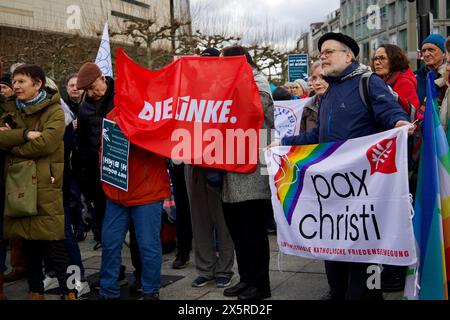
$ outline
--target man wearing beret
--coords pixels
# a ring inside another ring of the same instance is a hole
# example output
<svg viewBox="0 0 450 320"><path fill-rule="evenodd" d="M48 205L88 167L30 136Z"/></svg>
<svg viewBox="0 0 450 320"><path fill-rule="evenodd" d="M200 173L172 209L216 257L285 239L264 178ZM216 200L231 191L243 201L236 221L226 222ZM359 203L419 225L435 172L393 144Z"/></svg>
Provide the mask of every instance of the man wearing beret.
<svg viewBox="0 0 450 320"><path fill-rule="evenodd" d="M101 188L98 154L100 146L100 139L101 135L103 118L113 109L114 91L114 81L111 77L103 75L98 66L94 63L86 63L79 69L76 85L79 90L85 90L85 94L84 101L80 104L78 114L78 130L80 181L82 191L88 201L94 203L96 225L98 230L94 234L94 238L99 244L101 241L101 229L106 203L106 198Z"/></svg>
<svg viewBox="0 0 450 320"><path fill-rule="evenodd" d="M446 71L445 60L445 55L446 51L445 44L446 38L438 34L430 34L422 43L421 51L425 65L416 72L416 77L418 85L417 87L417 91L421 106L418 112L418 118L423 119L425 104L427 80L427 76L429 72L433 72L436 78L435 82L438 94L438 105L441 106L443 98L444 98L446 89L446 80L444 76ZM447 126L446 122L444 126Z"/></svg>
<svg viewBox="0 0 450 320"><path fill-rule="evenodd" d="M321 64L325 80L329 83L329 87L323 96L317 122L317 127L303 134L282 139L282 145L301 145L346 140L374 134L380 131L406 125L411 125L410 133L414 132L414 127L407 121L408 117L397 102L382 79L375 75L369 77L369 95L372 106L371 110L364 104L359 94L359 84L362 75L369 71L367 67L358 63L356 59L359 53L359 47L355 40L341 33L327 33L320 38L318 44ZM369 290L366 285L368 276L367 271L369 264L331 261L325 261L325 266L330 289L330 294L328 298L338 300L379 300L383 299L381 290Z"/></svg>
<svg viewBox="0 0 450 320"><path fill-rule="evenodd" d="M85 91L84 98L78 108L78 127L77 131L78 135L80 184L81 190L87 202L93 203L95 219L97 229L94 233L94 238L97 242L96 248L101 244L101 234L106 205L106 197L103 191L100 179L99 156L99 152L101 140L102 124L103 120L114 107L114 79L108 76L103 75L98 66L94 63L88 62L83 65L78 72L78 76L76 84L77 89ZM121 266L118 282L121 286L127 284L125 273L125 267ZM94 287L98 288L98 284L94 284Z"/></svg>

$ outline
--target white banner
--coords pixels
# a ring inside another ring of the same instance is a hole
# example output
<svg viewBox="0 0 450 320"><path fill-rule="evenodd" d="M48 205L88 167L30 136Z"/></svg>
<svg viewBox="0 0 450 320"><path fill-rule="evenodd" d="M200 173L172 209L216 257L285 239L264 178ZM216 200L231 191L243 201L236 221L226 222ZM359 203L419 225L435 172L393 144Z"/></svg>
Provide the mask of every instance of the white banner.
<svg viewBox="0 0 450 320"><path fill-rule="evenodd" d="M305 99L292 100L280 101L274 101L274 124L276 132L275 133L275 138L280 139L286 136L298 135L300 131L301 119L304 107L305 104L313 98L307 98Z"/></svg>
<svg viewBox="0 0 450 320"><path fill-rule="evenodd" d="M275 147L266 151L266 160L268 164L272 201L277 227L278 244L281 252L316 259L398 265L410 265L416 262L416 255L410 209L407 167L407 126L374 135L341 142L324 143L316 145Z"/></svg>

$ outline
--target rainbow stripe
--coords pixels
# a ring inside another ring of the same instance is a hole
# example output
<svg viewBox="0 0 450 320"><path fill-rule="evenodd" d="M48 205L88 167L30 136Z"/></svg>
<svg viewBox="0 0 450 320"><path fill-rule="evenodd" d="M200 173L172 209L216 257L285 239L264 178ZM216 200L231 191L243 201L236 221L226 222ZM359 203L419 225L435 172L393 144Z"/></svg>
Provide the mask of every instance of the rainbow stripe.
<svg viewBox="0 0 450 320"><path fill-rule="evenodd" d="M277 189L277 195L279 200L282 205L284 213L290 226L293 214L304 185L305 173L309 167L322 161L327 158L337 150L345 141L341 141L337 142L324 143L312 145L298 146L294 146L282 157L279 169L274 177L275 185Z"/></svg>

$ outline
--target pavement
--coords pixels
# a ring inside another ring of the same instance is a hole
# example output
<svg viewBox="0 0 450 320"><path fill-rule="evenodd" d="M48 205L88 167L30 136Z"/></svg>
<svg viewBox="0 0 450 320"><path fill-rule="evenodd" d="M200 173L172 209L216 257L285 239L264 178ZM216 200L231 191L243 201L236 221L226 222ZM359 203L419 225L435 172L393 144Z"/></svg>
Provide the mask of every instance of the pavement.
<svg viewBox="0 0 450 320"><path fill-rule="evenodd" d="M328 286L323 261L307 259L296 256L288 255L279 252L275 235L269 235L270 245L270 276L272 296L269 300L319 300L328 292ZM186 268L177 270L171 268L172 262L175 258L176 250L163 256L162 273L162 283L166 286L160 289L160 300L232 300L236 298L227 298L222 295L224 289L216 288L214 281L201 288L195 288L190 285L197 275L195 267L193 253L191 253L191 259ZM93 250L95 244L90 233L85 241L79 242L85 269L89 281L98 275L101 263L101 249ZM27 300L28 286L26 280L23 279L12 283L5 284L5 292L10 300ZM126 266L130 285L132 281L132 268L130 252L125 244L122 251L122 264ZM385 300L401 300L403 292L384 293ZM60 298L55 289L45 295L46 300L59 300ZM129 296L127 288L123 286L121 299L138 299L138 296ZM236 262L233 269L235 273L232 280L232 286L239 281ZM85 297L85 299L95 299L95 290L91 288L93 292ZM7 263L9 272L9 253L8 251Z"/></svg>

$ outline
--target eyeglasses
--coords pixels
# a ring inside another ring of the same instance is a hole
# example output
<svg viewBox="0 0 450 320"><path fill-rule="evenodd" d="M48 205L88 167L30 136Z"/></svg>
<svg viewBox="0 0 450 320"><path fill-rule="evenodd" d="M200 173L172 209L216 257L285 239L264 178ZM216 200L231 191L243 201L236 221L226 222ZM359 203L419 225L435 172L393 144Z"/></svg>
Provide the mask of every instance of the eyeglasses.
<svg viewBox="0 0 450 320"><path fill-rule="evenodd" d="M384 56L376 56L372 58L373 63L374 62L379 61L381 63L386 62L384 61L388 60L388 58Z"/></svg>
<svg viewBox="0 0 450 320"><path fill-rule="evenodd" d="M320 51L319 58L325 58L336 52L347 52L347 50L341 49L328 49L326 50L325 50L321 52Z"/></svg>

